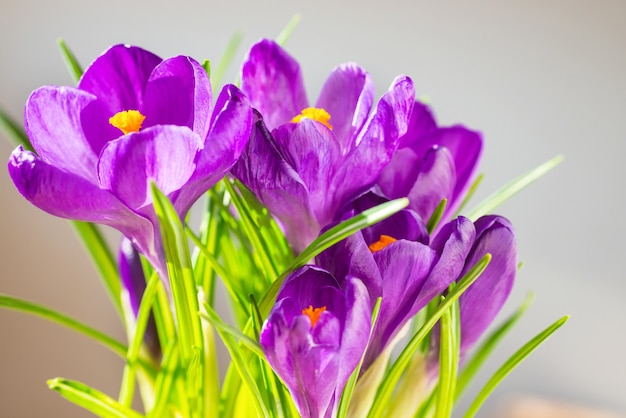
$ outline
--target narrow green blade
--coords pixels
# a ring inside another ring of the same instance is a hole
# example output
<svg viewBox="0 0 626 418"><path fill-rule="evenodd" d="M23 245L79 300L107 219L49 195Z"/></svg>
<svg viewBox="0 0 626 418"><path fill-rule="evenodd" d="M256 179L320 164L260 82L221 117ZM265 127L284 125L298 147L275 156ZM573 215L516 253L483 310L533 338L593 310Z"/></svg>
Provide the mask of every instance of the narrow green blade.
<svg viewBox="0 0 626 418"><path fill-rule="evenodd" d="M405 197L387 202L365 211L333 227L322 234L316 239L298 256L281 276L273 282L259 305L260 311L265 318L268 314L271 307L274 302L283 281L288 273L308 263L315 257L323 251L354 233L385 219L401 210L407 206L409 202Z"/></svg>
<svg viewBox="0 0 626 418"><path fill-rule="evenodd" d="M543 176L548 172L561 163L564 157L559 155L524 174L507 184L502 188L491 195L482 202L467 215L468 218L474 221L484 215L491 213L497 207L514 195L529 185Z"/></svg>
<svg viewBox="0 0 626 418"><path fill-rule="evenodd" d="M20 145L26 150L33 152L34 150L31 144L23 127L12 118L4 110L0 109L0 127L9 140L16 145Z"/></svg>
<svg viewBox="0 0 626 418"><path fill-rule="evenodd" d="M100 278L112 302L114 307L120 316L123 317L123 309L121 305L121 286L115 259L97 224L78 221L71 221L76 232L84 244L96 268L100 274Z"/></svg>
<svg viewBox="0 0 626 418"><path fill-rule="evenodd" d="M489 357L497 345L503 338L514 326L526 311L531 304L534 296L530 294L519 308L501 325L486 337L484 341L475 351L471 358L465 364L458 378L455 399L458 400L469 383L476 374L480 368Z"/></svg>
<svg viewBox="0 0 626 418"><path fill-rule="evenodd" d="M80 382L60 378L57 378L47 381L49 388L59 393L64 397L75 404L103 418L141 418L143 415L119 403L103 393Z"/></svg>
<svg viewBox="0 0 626 418"><path fill-rule="evenodd" d="M83 74L83 70L81 66L75 56L66 44L63 39L58 39L58 45L60 49L65 63L72 78L75 83L78 83Z"/></svg>
<svg viewBox="0 0 626 418"><path fill-rule="evenodd" d="M444 313L461 295L473 283L477 280L488 265L491 259L491 255L487 254L479 260L457 284L452 292L449 293L445 299L427 320L407 344L387 373L383 381L379 387L368 417L372 418L385 417L384 412L388 405L395 388L401 377L404 371L409 365L414 354L419 348L421 342L434 326Z"/></svg>
<svg viewBox="0 0 626 418"><path fill-rule="evenodd" d="M518 365L551 335L569 320L570 316L566 315L558 320L541 332L518 350L498 369L481 390L470 406L464 416L466 418L470 418L474 417L482 405L492 392L503 379Z"/></svg>
<svg viewBox="0 0 626 418"><path fill-rule="evenodd" d="M224 74L232 62L235 55L240 46L243 39L243 31L236 31L231 37L224 52L212 72L211 81L213 89L217 89L221 85Z"/></svg>
<svg viewBox="0 0 626 418"><path fill-rule="evenodd" d="M125 345L111 337L84 324L66 315L40 305L36 303L0 294L0 307L10 309L35 315L53 322L55 322L89 337L106 347L121 357L125 357L127 349Z"/></svg>
<svg viewBox="0 0 626 418"><path fill-rule="evenodd" d="M174 208L168 198L159 191L156 185L152 184L152 190L155 211L157 215L162 236L171 291L178 323L181 356L184 364L188 364L194 355L192 347L203 347L203 340L200 320L198 314L199 308L195 282L192 269L189 251L183 226Z"/></svg>
<svg viewBox="0 0 626 418"><path fill-rule="evenodd" d="M302 17L301 14L295 14L291 19L285 28L284 28L274 41L283 47L299 23Z"/></svg>

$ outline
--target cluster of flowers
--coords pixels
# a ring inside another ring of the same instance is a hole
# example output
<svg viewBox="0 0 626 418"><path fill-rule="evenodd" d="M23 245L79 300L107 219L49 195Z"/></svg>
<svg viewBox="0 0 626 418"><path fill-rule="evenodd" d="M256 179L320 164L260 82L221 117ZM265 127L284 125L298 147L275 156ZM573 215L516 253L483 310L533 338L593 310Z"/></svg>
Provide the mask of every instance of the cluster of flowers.
<svg viewBox="0 0 626 418"><path fill-rule="evenodd" d="M35 91L27 101L24 123L35 153L18 146L9 160L9 172L19 192L34 205L56 216L108 225L119 230L165 279L167 270L150 188L153 182L170 200L182 219L195 201L226 175L231 175L250 189L280 225L295 254L300 253L322 232L345 219L393 198L408 197L410 206L396 214L343 240L287 276L261 332L260 342L269 363L288 388L302 417L326 417L335 415L345 383L362 358L362 373L394 345L402 330L419 311L443 294L488 252L493 260L479 279L460 298L461 358L483 333L502 306L513 285L518 261L514 232L508 220L491 214L474 221L455 215L472 182L482 149L481 135L462 126L440 127L427 106L416 99L412 79L398 76L376 104L371 75L354 63L340 65L331 72L313 108L308 104L299 64L274 41L264 40L252 46L242 68L240 88L226 84L214 101L207 71L190 57L180 56L164 60L140 48L122 45L112 47L88 66L76 88L46 86ZM435 381L438 338L433 332L424 378ZM445 199L447 204L437 225L427 223ZM382 300L377 320L372 330L371 313L378 297ZM130 279L123 284L132 295L139 292Z"/></svg>

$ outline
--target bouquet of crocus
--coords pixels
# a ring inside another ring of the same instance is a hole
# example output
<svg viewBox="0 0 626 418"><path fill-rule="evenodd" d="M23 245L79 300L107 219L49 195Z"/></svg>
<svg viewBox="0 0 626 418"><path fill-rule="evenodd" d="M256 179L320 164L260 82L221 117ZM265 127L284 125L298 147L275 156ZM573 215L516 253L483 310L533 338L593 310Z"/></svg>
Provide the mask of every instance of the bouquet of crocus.
<svg viewBox="0 0 626 418"><path fill-rule="evenodd" d="M241 68L239 85L219 86L218 77L211 79L210 63L183 56L163 59L139 47L116 44L83 69L62 41L61 49L77 82L77 87L45 86L31 93L25 108L25 130L2 114L8 132L21 143L9 158L8 169L15 186L28 201L47 212L73 221L127 330L126 345L76 320L31 302L0 295L0 306L36 314L74 329L102 343L125 359L120 394L105 394L82 383L64 378L51 379L48 386L76 404L102 417L448 417L461 394L501 338L520 317L527 303L489 334L483 336L510 293L519 266L513 225L506 219L489 213L500 203L559 163L559 156L513 181L468 212L464 206L482 179L476 173L483 145L481 134L461 125L439 126L428 105L417 99L412 79L399 75L377 100L371 75L353 62L333 68L314 105L308 101L299 64L282 46L282 37L277 42L264 39L251 47ZM547 327L510 357L485 385L465 414L472 417L497 384L522 360L568 319L564 317ZM117 259L102 237L99 225L109 225L123 234ZM232 357L229 366L220 371L215 351L218 336ZM200 226L189 223L189 211L196 201L202 201ZM225 321L220 295L226 292L232 319ZM143 403L143 412L132 409L136 386Z"/></svg>

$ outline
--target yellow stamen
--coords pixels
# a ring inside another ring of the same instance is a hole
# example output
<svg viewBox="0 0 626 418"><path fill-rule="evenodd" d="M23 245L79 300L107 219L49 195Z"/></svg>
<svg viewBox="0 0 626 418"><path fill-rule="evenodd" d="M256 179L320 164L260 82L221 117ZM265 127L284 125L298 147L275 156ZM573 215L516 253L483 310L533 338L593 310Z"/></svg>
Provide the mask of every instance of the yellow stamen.
<svg viewBox="0 0 626 418"><path fill-rule="evenodd" d="M332 130L332 125L328 122L331 117L329 113L325 109L319 108L310 107L302 110L300 114L294 117L291 121L292 123L296 123L300 122L303 118L311 119L319 122L323 124Z"/></svg>
<svg viewBox="0 0 626 418"><path fill-rule="evenodd" d="M320 316L326 309L325 305L319 308L314 308L310 304L309 307L302 310L302 314L306 315L309 317L311 324L312 329L316 324L319 319Z"/></svg>
<svg viewBox="0 0 626 418"><path fill-rule="evenodd" d="M390 236L386 235L381 235L379 240L369 245L369 247L368 247L372 253L379 251L383 249L390 244L398 240Z"/></svg>
<svg viewBox="0 0 626 418"><path fill-rule="evenodd" d="M137 110L129 110L127 111L121 111L117 113L109 119L109 123L122 131L124 135L133 132L138 132L141 128L142 124L146 117Z"/></svg>

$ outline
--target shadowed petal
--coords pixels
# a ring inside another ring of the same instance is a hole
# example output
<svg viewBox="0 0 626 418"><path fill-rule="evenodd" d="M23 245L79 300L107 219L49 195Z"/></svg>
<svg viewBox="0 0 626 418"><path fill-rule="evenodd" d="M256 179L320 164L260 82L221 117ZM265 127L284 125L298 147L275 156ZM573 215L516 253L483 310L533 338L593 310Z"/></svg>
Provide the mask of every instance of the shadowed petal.
<svg viewBox="0 0 626 418"><path fill-rule="evenodd" d="M325 109L331 116L330 123L333 128L333 132L340 143L344 154L351 148L351 140L362 127L369 115L374 99L374 86L370 74L354 63L340 65L333 70L322 88L316 107Z"/></svg>
<svg viewBox="0 0 626 418"><path fill-rule="evenodd" d="M255 111L250 139L239 160L230 172L253 192L259 199L275 216L283 228L289 241L297 252L301 251L317 236L320 227L314 217L309 204L308 191L299 176L287 162L265 126L259 113Z"/></svg>
<svg viewBox="0 0 626 418"><path fill-rule="evenodd" d="M456 176L455 165L449 152L446 148L438 147L434 147L427 152L422 162L419 173L408 194L410 202L409 207L414 210L424 219L430 219L434 211L441 201L445 198L449 200L453 198L453 190L456 183ZM403 196L390 196L394 198Z"/></svg>
<svg viewBox="0 0 626 418"><path fill-rule="evenodd" d="M242 77L241 88L249 98L252 106L262 114L266 124L270 130L290 121L295 116L309 105L307 100L299 64L276 43L270 40L263 40L251 47L242 69Z"/></svg>
<svg viewBox="0 0 626 418"><path fill-rule="evenodd" d="M273 132L273 137L291 167L296 171L303 182L308 187L310 203L317 219L322 225L329 224L337 208L333 206L334 201L329 202L328 190L334 174L334 169L342 157L339 145L330 130L325 126L315 121L308 119L303 119L300 123L286 124L281 126Z"/></svg>
<svg viewBox="0 0 626 418"><path fill-rule="evenodd" d="M133 109L138 110L143 109L144 95L144 88L153 70L162 60L157 56L143 49L127 45L116 45L107 50L100 56L87 68L78 84L78 88L91 93L100 99L105 105L111 116L120 111Z"/></svg>
<svg viewBox="0 0 626 418"><path fill-rule="evenodd" d="M193 59L185 56L179 56L164 60L154 69L146 86L143 112L146 118L143 124L144 128L160 124L168 124L188 127L195 132L203 139L205 139L209 128L212 102L210 81L203 67Z"/></svg>
<svg viewBox="0 0 626 418"><path fill-rule="evenodd" d="M170 126L157 126L124 136L117 140L111 142L103 149L98 166L98 170L101 186L115 194L126 206L153 218L151 187L152 181L164 194L173 199L180 188L184 186L192 174L195 167L195 158L202 145L201 138L186 127Z"/></svg>
<svg viewBox="0 0 626 418"><path fill-rule="evenodd" d="M482 151L483 142L480 133L465 128L461 126L456 126L448 128L441 128L434 131L422 138L419 142L419 146L415 148L418 154L423 155L433 146L445 147L450 153L456 173L456 179L453 192L449 200L450 203L446 209L446 214L453 214L461 203L462 199L470 185L470 181L476 172Z"/></svg>
<svg viewBox="0 0 626 418"><path fill-rule="evenodd" d="M471 253L468 258L463 274L489 252L493 256L490 263L476 282L462 294L459 300L462 336L461 341L461 353L469 349L481 336L500 310L509 295L513 285L517 269L517 248L513 228L509 221L502 217L493 215L481 217L476 222L477 239Z"/></svg>

